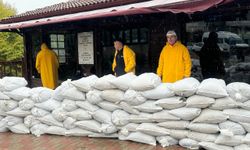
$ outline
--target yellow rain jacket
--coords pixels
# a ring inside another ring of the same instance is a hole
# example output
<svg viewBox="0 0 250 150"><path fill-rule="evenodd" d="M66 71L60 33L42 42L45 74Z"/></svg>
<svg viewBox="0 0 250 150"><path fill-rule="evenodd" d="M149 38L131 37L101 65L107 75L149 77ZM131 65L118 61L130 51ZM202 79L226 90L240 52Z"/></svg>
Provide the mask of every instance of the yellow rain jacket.
<svg viewBox="0 0 250 150"><path fill-rule="evenodd" d="M180 80L184 78L185 77L190 77L191 73L191 61L189 53L187 48L182 44L178 41L173 45L173 46L168 43L164 46L160 55L159 62L157 70L157 74L161 77L162 77L162 82L168 82L172 83L178 80Z"/></svg>
<svg viewBox="0 0 250 150"><path fill-rule="evenodd" d="M41 49L37 55L36 60L36 68L39 74L40 73L41 75L42 85L45 87L52 89L54 89L57 87L58 73L59 63L56 55L54 51L50 50L44 42L41 46Z"/></svg>
<svg viewBox="0 0 250 150"><path fill-rule="evenodd" d="M135 54L132 49L131 50L128 46L124 45L123 50L124 61L125 67L124 71L127 72L125 73L131 72L135 73L136 60L135 59ZM113 61L112 68L113 72L114 72L116 65L116 59L115 59L117 54L117 50L115 53L115 55Z"/></svg>

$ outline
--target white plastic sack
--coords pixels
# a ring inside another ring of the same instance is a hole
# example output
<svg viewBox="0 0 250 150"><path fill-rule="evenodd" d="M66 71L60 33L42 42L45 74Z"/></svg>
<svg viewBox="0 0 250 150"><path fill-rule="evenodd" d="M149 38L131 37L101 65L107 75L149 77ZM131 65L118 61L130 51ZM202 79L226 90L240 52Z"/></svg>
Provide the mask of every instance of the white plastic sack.
<svg viewBox="0 0 250 150"><path fill-rule="evenodd" d="M128 113L122 110L118 110L120 109L116 110L112 113L111 119L112 117L112 123L117 126L123 126L129 123L127 119L127 118L129 115Z"/></svg>
<svg viewBox="0 0 250 150"><path fill-rule="evenodd" d="M181 139L179 142L179 145L186 148L191 149L199 149L199 146L198 141L191 139L187 138L183 138L185 139Z"/></svg>
<svg viewBox="0 0 250 150"><path fill-rule="evenodd" d="M180 120L180 118L175 116L171 114L170 114L168 110L164 110L159 112L154 113L150 116L150 120L157 122L161 122L175 120Z"/></svg>
<svg viewBox="0 0 250 150"><path fill-rule="evenodd" d="M60 135L65 136L66 129L62 127L54 126L50 126L46 129L45 133L55 135Z"/></svg>
<svg viewBox="0 0 250 150"><path fill-rule="evenodd" d="M112 116L111 112L101 109L100 109L96 111L92 114L92 115L94 119L98 121L103 123L112 124L111 114Z"/></svg>
<svg viewBox="0 0 250 150"><path fill-rule="evenodd" d="M67 117L64 121L63 124L64 128L68 129L72 129L76 127L74 123L76 122L76 119L75 119L71 117Z"/></svg>
<svg viewBox="0 0 250 150"><path fill-rule="evenodd" d="M184 120L192 120L196 117L200 115L201 109L199 108L189 108L181 107L183 108L179 108L171 110L168 112L171 114Z"/></svg>
<svg viewBox="0 0 250 150"><path fill-rule="evenodd" d="M35 107L31 109L31 114L35 116L36 117L42 117L49 114L51 112Z"/></svg>
<svg viewBox="0 0 250 150"><path fill-rule="evenodd" d="M215 144L219 144L229 146L236 146L238 145L243 144L242 139L245 137L241 135L236 135L231 137L229 136L219 135L215 141Z"/></svg>
<svg viewBox="0 0 250 150"><path fill-rule="evenodd" d="M4 118L0 121L2 122L6 122L6 123L8 127L18 124L23 123L23 118L19 117L12 116L8 116Z"/></svg>
<svg viewBox="0 0 250 150"><path fill-rule="evenodd" d="M215 100L215 103L210 106L210 109L221 110L235 108L237 107L237 103L231 98L229 97L225 97L223 98L219 98Z"/></svg>
<svg viewBox="0 0 250 150"><path fill-rule="evenodd" d="M97 105L103 109L108 111L112 112L118 109L122 109L121 108L120 106L115 104L111 102L105 101L101 102L100 101Z"/></svg>
<svg viewBox="0 0 250 150"><path fill-rule="evenodd" d="M70 87L68 88L63 90L60 95L65 99L67 99L82 101L86 99L85 97L85 93L81 92L82 91L76 90L78 89L74 87Z"/></svg>
<svg viewBox="0 0 250 150"><path fill-rule="evenodd" d="M40 123L41 122L37 120L37 118L31 115L28 116L24 118L24 123L27 128L30 128L35 125Z"/></svg>
<svg viewBox="0 0 250 150"><path fill-rule="evenodd" d="M186 102L187 103L186 107L201 108L206 108L215 102L215 99L214 98L204 97L206 96L192 95L194 96L189 97Z"/></svg>
<svg viewBox="0 0 250 150"><path fill-rule="evenodd" d="M229 146L222 145L216 144L212 142L200 142L199 145L204 148L208 150L233 150L235 149Z"/></svg>
<svg viewBox="0 0 250 150"><path fill-rule="evenodd" d="M218 110L204 109L201 113L197 118L193 120L193 123L197 122L200 123L220 123L226 121L228 119L228 115L224 114L224 112Z"/></svg>
<svg viewBox="0 0 250 150"><path fill-rule="evenodd" d="M30 132L30 130L22 123L14 125L10 127L9 126L10 131L14 132L12 133L23 134L29 134Z"/></svg>
<svg viewBox="0 0 250 150"><path fill-rule="evenodd" d="M242 145L235 146L234 149L235 150L250 150L250 146L246 144L240 144Z"/></svg>
<svg viewBox="0 0 250 150"><path fill-rule="evenodd" d="M129 86L131 81L137 77L137 76L133 74L135 73L130 72L131 73L127 73L116 78L110 82L110 83L119 89L123 90L124 91L128 90Z"/></svg>
<svg viewBox="0 0 250 150"><path fill-rule="evenodd" d="M100 131L101 133L101 124L98 122L94 120L84 120L86 121L81 121L75 122L75 125L80 128L86 130L99 133Z"/></svg>
<svg viewBox="0 0 250 150"><path fill-rule="evenodd" d="M136 114L134 115L141 113L139 111L135 109L131 106L125 102L122 101L119 105L123 110L129 113L134 114Z"/></svg>
<svg viewBox="0 0 250 150"><path fill-rule="evenodd" d="M9 97L15 100L19 101L25 98L28 98L30 95L30 91L31 89L27 87L22 87L18 88L14 90L6 92L3 93L5 94Z"/></svg>
<svg viewBox="0 0 250 150"><path fill-rule="evenodd" d="M54 92L54 90L44 87L34 87L36 88L32 88L30 91L31 98L34 102L39 103L43 102L49 99L53 96Z"/></svg>
<svg viewBox="0 0 250 150"><path fill-rule="evenodd" d="M211 134L196 132L191 131L189 132L188 133L187 137L197 141L204 142L202 141L207 142L214 142L216 139L217 138L217 134Z"/></svg>
<svg viewBox="0 0 250 150"><path fill-rule="evenodd" d="M97 79L94 84L93 87L96 89L100 90L104 90L115 89L115 86L110 83L116 79L116 77L114 75L110 74L108 75L106 75L102 77Z"/></svg>
<svg viewBox="0 0 250 150"><path fill-rule="evenodd" d="M115 103L118 103L123 100L124 96L124 92L120 90L104 90L106 91L102 91L101 96L104 100Z"/></svg>
<svg viewBox="0 0 250 150"><path fill-rule="evenodd" d="M83 109L91 112L95 112L96 110L101 109L97 106L92 104L87 101L76 101L76 105L81 108Z"/></svg>
<svg viewBox="0 0 250 150"><path fill-rule="evenodd" d="M229 116L229 120L231 120L237 122L243 122L250 123L250 111L242 109L226 109L222 111L224 112L223 113Z"/></svg>
<svg viewBox="0 0 250 150"><path fill-rule="evenodd" d="M67 113L63 108L59 108L54 110L53 110L51 114L52 114L53 118L54 118L58 121L64 121L67 117Z"/></svg>
<svg viewBox="0 0 250 150"><path fill-rule="evenodd" d="M185 138L187 138L187 136L189 132L188 130L177 130L171 129L170 132L170 136L174 138L179 140Z"/></svg>
<svg viewBox="0 0 250 150"><path fill-rule="evenodd" d="M175 139L170 136L160 136L156 137L156 140L160 143L162 147L166 147L174 145L177 145L178 144L178 140Z"/></svg>
<svg viewBox="0 0 250 150"><path fill-rule="evenodd" d="M180 120L178 121L169 121L163 122L156 124L159 126L164 127L168 129L172 129L183 130L187 128L190 123L191 122L187 121Z"/></svg>
<svg viewBox="0 0 250 150"><path fill-rule="evenodd" d="M16 108L10 111L6 112L7 115L10 115L18 117L25 117L31 114L31 112L29 111L22 110L18 107L19 108Z"/></svg>
<svg viewBox="0 0 250 150"><path fill-rule="evenodd" d="M146 98L144 97L138 92L134 90L129 89L129 90L126 91L124 95L124 99L123 100L130 105L134 106L135 105L139 105L145 102L146 100Z"/></svg>
<svg viewBox="0 0 250 150"><path fill-rule="evenodd" d="M83 92L87 92L91 90L92 90L92 86L93 86L95 82L98 78L96 75L90 75L92 76L84 77L83 77L80 79L72 81L71 84L73 85L79 90Z"/></svg>
<svg viewBox="0 0 250 150"><path fill-rule="evenodd" d="M34 135L38 137L40 137L40 135L45 134L46 130L48 127L48 125L42 124L37 124L35 125L30 128L30 132Z"/></svg>
<svg viewBox="0 0 250 150"><path fill-rule="evenodd" d="M152 123L143 123L139 125L136 129L138 131L149 135L156 136L162 136L169 135L169 130L165 128L157 126L156 124Z"/></svg>
<svg viewBox="0 0 250 150"><path fill-rule="evenodd" d="M92 119L92 117L90 113L89 112L82 109L76 109L76 110L69 112L66 113L66 115L71 117L75 119L80 121L83 120L87 120Z"/></svg>
<svg viewBox="0 0 250 150"><path fill-rule="evenodd" d="M65 131L65 136L87 136L93 134L93 132L79 128L75 128Z"/></svg>
<svg viewBox="0 0 250 150"><path fill-rule="evenodd" d="M34 102L30 99L27 98L23 99L23 100L19 102L19 108L23 110L29 110L33 108L34 106Z"/></svg>
<svg viewBox="0 0 250 150"><path fill-rule="evenodd" d="M141 94L145 97L149 99L159 99L171 97L175 95L173 91L171 90L170 89L171 85L172 87L172 83L161 83L160 85L155 88L154 89L141 92Z"/></svg>
<svg viewBox="0 0 250 150"><path fill-rule="evenodd" d="M158 106L160 106L165 109L174 109L182 107L186 105L187 104L183 101L187 100L183 97L176 96L174 97L166 98L155 101L155 104Z"/></svg>
<svg viewBox="0 0 250 150"><path fill-rule="evenodd" d="M171 90L173 90L175 94L180 96L187 97L194 95L196 93L197 89L200 84L200 82L196 79L192 77L188 77L190 78L185 78L181 80L177 81L171 86Z"/></svg>
<svg viewBox="0 0 250 150"><path fill-rule="evenodd" d="M15 77L5 76L7 77L2 77L4 78L0 79L0 90L3 91L11 91L21 87L25 87L28 83L25 79L26 78L20 77Z"/></svg>
<svg viewBox="0 0 250 150"><path fill-rule="evenodd" d="M238 82L235 82L228 84L226 88L227 91L230 96L231 97L235 100L239 102L244 102L248 100L250 100L250 85L246 83Z"/></svg>
<svg viewBox="0 0 250 150"><path fill-rule="evenodd" d="M64 99L61 105L63 109L69 112L69 111L73 111L77 109L78 107L76 104L76 102L72 100L66 99ZM58 106L57 107L58 109Z"/></svg>
<svg viewBox="0 0 250 150"><path fill-rule="evenodd" d="M92 104L97 104L102 101L104 100L101 98L101 95L102 91L96 90L91 90L93 91L89 91L86 95L87 101Z"/></svg>
<svg viewBox="0 0 250 150"><path fill-rule="evenodd" d="M133 80L132 81L130 85L130 88L134 90L141 91L150 90L155 88L160 85L161 81L160 77L157 75L153 73L144 73L140 75Z"/></svg>
<svg viewBox="0 0 250 150"><path fill-rule="evenodd" d="M126 140L129 140L137 142L151 145L156 146L156 141L155 137L139 132L132 132L134 133L130 133L126 138Z"/></svg>
<svg viewBox="0 0 250 150"><path fill-rule="evenodd" d="M230 131L235 135L245 135L246 133L245 129L238 123L230 121L227 121L219 124L220 129L226 129Z"/></svg>
<svg viewBox="0 0 250 150"><path fill-rule="evenodd" d="M48 125L53 126L63 127L63 123L58 121L55 119L53 117L51 114L47 115L41 118L36 118L43 123Z"/></svg>
<svg viewBox="0 0 250 150"><path fill-rule="evenodd" d="M150 119L152 115L151 114L141 113L138 115L131 115L127 117L129 118L127 118L129 122L134 123L147 123L154 122L154 121Z"/></svg>
<svg viewBox="0 0 250 150"><path fill-rule="evenodd" d="M208 79L203 80L198 88L197 92L195 92L199 95L201 95L213 98L220 98L228 96L228 94L226 90L226 86L225 81L221 79L210 78Z"/></svg>
<svg viewBox="0 0 250 150"><path fill-rule="evenodd" d="M61 106L61 102L58 101L53 99L53 98L50 99L44 102L40 103L35 103L35 106L44 110L51 111L52 111L60 107Z"/></svg>
<svg viewBox="0 0 250 150"><path fill-rule="evenodd" d="M101 128L102 133L107 134L112 134L117 132L118 130L115 125L111 124L103 124L102 123Z"/></svg>
<svg viewBox="0 0 250 150"><path fill-rule="evenodd" d="M147 100L149 101L147 101L144 103L137 106L134 106L132 107L142 112L152 113L161 111L162 109L163 111L163 108L159 106L156 106L155 101Z"/></svg>
<svg viewBox="0 0 250 150"><path fill-rule="evenodd" d="M193 131L204 133L209 133L207 134L214 133L218 133L220 129L218 125L216 124L199 123L191 123L187 126L189 127L187 128Z"/></svg>
<svg viewBox="0 0 250 150"><path fill-rule="evenodd" d="M3 100L9 100L11 98L9 97L0 91L0 99ZM1 80L1 79L0 78L0 80Z"/></svg>
<svg viewBox="0 0 250 150"><path fill-rule="evenodd" d="M0 100L0 109L5 112L8 111L10 111L18 107L18 102L11 100Z"/></svg>

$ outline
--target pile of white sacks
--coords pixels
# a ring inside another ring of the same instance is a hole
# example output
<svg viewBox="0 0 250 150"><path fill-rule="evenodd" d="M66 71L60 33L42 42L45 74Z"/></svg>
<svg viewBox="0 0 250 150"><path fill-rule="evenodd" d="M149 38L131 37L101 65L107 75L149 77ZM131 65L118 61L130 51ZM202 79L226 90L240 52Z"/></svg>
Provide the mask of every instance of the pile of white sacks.
<svg viewBox="0 0 250 150"><path fill-rule="evenodd" d="M5 77L0 80L0 132L5 132L10 131L20 134L33 134L37 136L44 134L51 134L67 136L87 136L92 137L115 138L122 140L127 140L154 145L158 143L164 147L177 144L190 149L197 149L200 147L211 150L250 150L250 85L245 83L236 82L226 85L223 80L215 79L207 79L200 82L194 78L186 78L171 84L169 83L162 83L159 77L153 73L145 73L138 76L129 73L119 77L111 75L107 75L100 78L94 75L73 81L67 80L54 90L41 87L31 88L26 87L27 82L24 78L16 77Z"/></svg>

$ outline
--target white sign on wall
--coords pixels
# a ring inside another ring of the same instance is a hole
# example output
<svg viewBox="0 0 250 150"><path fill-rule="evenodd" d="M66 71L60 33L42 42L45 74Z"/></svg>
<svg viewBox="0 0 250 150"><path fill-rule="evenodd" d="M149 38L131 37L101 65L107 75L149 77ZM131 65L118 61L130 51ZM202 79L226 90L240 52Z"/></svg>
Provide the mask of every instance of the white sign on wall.
<svg viewBox="0 0 250 150"><path fill-rule="evenodd" d="M78 33L78 56L79 64L94 64L94 47L93 32L81 32L83 33Z"/></svg>

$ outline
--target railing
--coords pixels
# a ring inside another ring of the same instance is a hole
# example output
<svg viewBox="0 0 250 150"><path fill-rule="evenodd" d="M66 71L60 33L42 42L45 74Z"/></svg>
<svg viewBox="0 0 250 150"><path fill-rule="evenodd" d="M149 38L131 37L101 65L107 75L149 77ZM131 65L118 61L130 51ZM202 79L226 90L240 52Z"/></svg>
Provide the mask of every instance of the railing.
<svg viewBox="0 0 250 150"><path fill-rule="evenodd" d="M23 62L22 60L19 60L15 61L0 61L0 78L1 78L5 76L23 76L22 72L23 70Z"/></svg>

